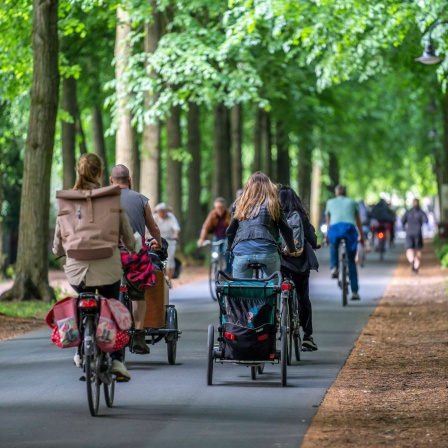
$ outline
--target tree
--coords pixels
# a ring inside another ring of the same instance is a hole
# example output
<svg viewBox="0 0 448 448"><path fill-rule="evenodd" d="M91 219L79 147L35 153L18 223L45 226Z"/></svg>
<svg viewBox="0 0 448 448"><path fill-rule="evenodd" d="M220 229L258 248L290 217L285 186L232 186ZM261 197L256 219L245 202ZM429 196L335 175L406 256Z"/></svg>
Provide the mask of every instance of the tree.
<svg viewBox="0 0 448 448"><path fill-rule="evenodd" d="M18 253L16 265L16 276L13 287L1 296L2 300L27 300L32 298L50 301L54 297L54 293L48 282L48 253L47 248L49 232L49 202L51 171L59 89L58 52L58 0L48 0L44 2L33 0L33 33L32 37L33 57L33 78L31 94L31 106L25 154L24 174L21 203Z"/></svg>

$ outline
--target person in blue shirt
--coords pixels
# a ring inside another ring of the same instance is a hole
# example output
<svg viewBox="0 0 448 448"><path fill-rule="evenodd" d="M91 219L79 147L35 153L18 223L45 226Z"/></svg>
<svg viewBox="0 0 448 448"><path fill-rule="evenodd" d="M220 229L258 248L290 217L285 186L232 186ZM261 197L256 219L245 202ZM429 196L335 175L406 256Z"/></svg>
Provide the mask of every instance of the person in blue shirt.
<svg viewBox="0 0 448 448"><path fill-rule="evenodd" d="M351 300L360 300L358 280L357 266L355 261L358 241L364 245L364 237L358 203L354 200L346 196L346 188L343 184L335 187L335 193L336 197L327 201L325 213L328 231L327 238L330 245L330 265L332 278L338 278L338 244L343 237L347 243L347 252L349 276L352 293Z"/></svg>

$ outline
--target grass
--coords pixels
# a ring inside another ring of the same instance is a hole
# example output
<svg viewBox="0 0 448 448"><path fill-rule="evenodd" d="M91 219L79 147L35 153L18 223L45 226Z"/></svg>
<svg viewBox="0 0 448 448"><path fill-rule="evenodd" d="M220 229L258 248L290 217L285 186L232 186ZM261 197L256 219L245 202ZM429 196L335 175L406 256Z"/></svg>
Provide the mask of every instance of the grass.
<svg viewBox="0 0 448 448"><path fill-rule="evenodd" d="M2 314L10 317L43 319L51 308L52 308L52 304L41 301L20 301L4 302L0 302L0 314Z"/></svg>

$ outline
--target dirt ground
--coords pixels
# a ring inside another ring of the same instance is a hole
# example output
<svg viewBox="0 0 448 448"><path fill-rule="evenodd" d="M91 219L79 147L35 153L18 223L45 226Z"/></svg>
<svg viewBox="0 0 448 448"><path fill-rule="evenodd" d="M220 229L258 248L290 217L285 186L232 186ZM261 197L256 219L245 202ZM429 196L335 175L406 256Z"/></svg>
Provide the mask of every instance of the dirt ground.
<svg viewBox="0 0 448 448"><path fill-rule="evenodd" d="M448 320L447 275L437 264L432 245L428 244L424 250L422 266L418 275L412 274L406 259L402 257L394 276L378 306L358 340L344 367L327 393L305 437L302 448L369 447L448 447Z"/></svg>
<svg viewBox="0 0 448 448"><path fill-rule="evenodd" d="M424 250L423 264L418 275L412 274L404 257L400 261L394 276L378 306L358 340L344 367L327 393L305 437L302 448L373 447L448 447L448 319L447 274L438 266L432 245L427 244ZM42 326L42 322L0 317L0 341ZM188 272L183 272L181 279L175 280L174 287L204 278L208 275L204 268L193 268Z"/></svg>
<svg viewBox="0 0 448 448"><path fill-rule="evenodd" d="M0 341L6 340L27 332L46 327L46 325L43 320L33 319L11 318L0 314ZM207 278L208 276L208 271L206 267L200 266L195 267L184 267L179 278L172 281L174 288ZM51 286L63 291L69 295L73 294L73 290L65 279L65 275L63 271L51 271L49 275ZM0 284L0 292L7 289L11 286L11 282Z"/></svg>

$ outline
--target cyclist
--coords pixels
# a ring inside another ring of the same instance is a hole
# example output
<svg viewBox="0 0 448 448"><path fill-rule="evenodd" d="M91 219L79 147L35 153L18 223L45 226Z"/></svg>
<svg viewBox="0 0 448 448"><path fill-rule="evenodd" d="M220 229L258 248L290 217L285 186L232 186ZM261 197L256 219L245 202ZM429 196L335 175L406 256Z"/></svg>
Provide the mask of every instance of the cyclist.
<svg viewBox="0 0 448 448"><path fill-rule="evenodd" d="M281 187L278 194L282 210L285 214L288 222L293 230L295 240L299 242L303 234L303 252L301 256L294 258L284 255L281 262L282 266L282 271L285 270L291 277L295 285L300 305L299 310L299 319L304 332L304 336L302 346L302 351L316 351L318 348L313 339L312 310L309 294L309 279L311 270L318 270L319 264L316 256L314 250L319 248L315 231L309 220L309 215L297 193L291 187Z"/></svg>
<svg viewBox="0 0 448 448"><path fill-rule="evenodd" d="M419 199L415 198L413 201L413 206L410 210L406 211L402 219L402 223L406 228L406 255L413 272L418 273L421 259L421 250L423 246L422 225L428 223L428 217L421 209L419 203Z"/></svg>
<svg viewBox="0 0 448 448"><path fill-rule="evenodd" d="M66 256L64 268L68 282L77 293L86 292L97 292L105 298L113 298L118 299L122 272L120 253L117 247L112 256L104 259L80 260ZM101 187L100 182L102 171L102 160L97 156L91 153L82 155L78 162L78 177L74 186L74 190L89 190ZM119 229L117 229L126 248L130 250L135 250L135 242L132 228L127 217L124 213L120 213ZM117 375L117 380L128 381L131 377L123 362L121 350L111 353L112 363L112 372ZM65 252L62 246L61 228L57 219L53 244L53 253L57 256L63 256ZM77 349L74 359L76 367L82 367L82 360Z"/></svg>
<svg viewBox="0 0 448 448"><path fill-rule="evenodd" d="M129 296L132 301L135 331L133 337L133 351L138 354L148 354L150 350L145 341L144 321L146 314L146 310L145 291L147 287L153 286L155 280L154 267L147 251L143 250L137 254L131 256L127 253L122 252L122 263L126 273L126 280ZM159 228L155 222L148 198L137 192L131 190L131 180L129 170L126 166L119 164L113 168L110 179L111 184L119 185L121 189L122 203L134 232L138 232L140 238L144 238L145 232L145 227L147 227L153 239L150 246L154 250L158 250L162 247L162 243Z"/></svg>
<svg viewBox="0 0 448 448"><path fill-rule="evenodd" d="M226 205L225 199L221 197L217 197L214 202L213 210L209 214L203 224L199 238L197 242L198 247L202 246L208 234L213 233L213 241L224 240L226 239L226 228L229 226L231 218L231 214ZM232 272L232 266L230 260L230 254L226 250L227 242L225 241L216 248L221 253L225 253L226 266L225 273L231 276Z"/></svg>
<svg viewBox="0 0 448 448"><path fill-rule="evenodd" d="M330 265L332 278L338 278L338 244L343 237L347 243L347 252L349 276L352 293L351 300L360 300L357 269L355 261L358 241L364 245L364 235L361 222L358 203L353 199L346 197L346 188L343 184L335 187L335 193L336 197L327 201L325 213L328 230L327 239L330 244Z"/></svg>
<svg viewBox="0 0 448 448"><path fill-rule="evenodd" d="M242 194L236 201L236 208L229 226L226 232L228 239L228 245L234 257L233 262L233 276L237 278L250 278L253 270L247 266L252 263L264 263L263 273L266 277L280 270L280 259L278 241L281 234L291 256L298 256L302 251L297 252L292 231L281 208L277 194L277 187L263 172L256 172L251 175L244 188Z"/></svg>
<svg viewBox="0 0 448 448"><path fill-rule="evenodd" d="M371 213L371 218L377 221L377 225L373 227L374 234L377 228L384 228L386 235L386 242L387 240L391 246L393 242L394 232L394 225L396 217L394 212L391 209L388 203L382 198L377 204L373 206Z"/></svg>

